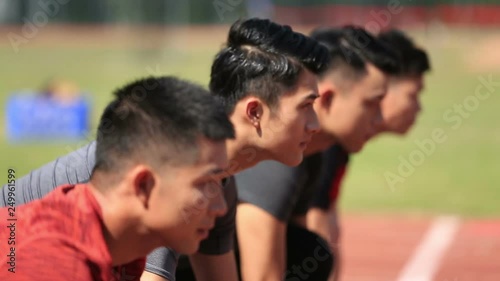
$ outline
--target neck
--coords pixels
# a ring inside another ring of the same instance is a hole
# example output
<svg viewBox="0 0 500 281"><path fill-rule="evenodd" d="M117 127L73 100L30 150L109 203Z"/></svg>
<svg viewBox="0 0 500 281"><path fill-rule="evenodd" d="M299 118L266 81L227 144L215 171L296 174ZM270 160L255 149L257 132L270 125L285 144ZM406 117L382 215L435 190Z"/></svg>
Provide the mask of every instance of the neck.
<svg viewBox="0 0 500 281"><path fill-rule="evenodd" d="M335 137L323 131L321 131L315 134L314 134L310 144L308 146L304 153L305 156L307 156L324 151L325 150L336 143Z"/></svg>
<svg viewBox="0 0 500 281"><path fill-rule="evenodd" d="M104 194L91 185L91 190L100 206L102 214L102 229L104 238L111 257L113 266L125 264L142 257L144 257L155 248L161 245L160 241L156 241L147 235L147 231L141 231L138 223L138 219L126 210L134 209L125 207L127 198L118 192L119 187L114 187Z"/></svg>
<svg viewBox="0 0 500 281"><path fill-rule="evenodd" d="M263 160L262 153L259 148L247 142L243 141L246 138L238 138L233 140L229 140L226 142L227 146L228 156L229 162L230 164L228 170L226 171L229 175L233 175L243 170L251 167L255 165L259 162Z"/></svg>

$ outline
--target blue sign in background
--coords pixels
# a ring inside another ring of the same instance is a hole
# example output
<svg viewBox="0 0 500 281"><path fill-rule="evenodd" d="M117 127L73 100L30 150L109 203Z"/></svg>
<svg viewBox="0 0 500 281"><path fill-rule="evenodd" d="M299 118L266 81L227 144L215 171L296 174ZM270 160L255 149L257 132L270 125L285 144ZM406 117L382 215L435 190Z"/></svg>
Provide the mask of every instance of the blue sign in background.
<svg viewBox="0 0 500 281"><path fill-rule="evenodd" d="M16 93L10 96L6 104L6 128L7 138L10 142L29 141L77 140L84 138L87 134L89 130L90 103L85 94L69 103L65 103L49 97L27 93Z"/></svg>

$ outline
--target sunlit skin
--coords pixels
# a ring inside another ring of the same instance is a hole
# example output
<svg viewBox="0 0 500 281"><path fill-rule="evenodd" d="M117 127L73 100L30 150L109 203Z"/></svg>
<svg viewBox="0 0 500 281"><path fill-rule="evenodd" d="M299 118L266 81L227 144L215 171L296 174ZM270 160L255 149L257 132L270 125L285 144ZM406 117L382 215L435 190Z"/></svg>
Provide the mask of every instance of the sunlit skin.
<svg viewBox="0 0 500 281"><path fill-rule="evenodd" d="M412 128L415 123L416 119L421 111L420 96L424 88L424 82L423 75L415 75L413 76L393 76L389 78L389 86L387 92L381 103L381 108L383 117L377 134L384 133L392 133L400 135L405 135ZM332 250L336 253L337 262L334 270L331 275L329 280L338 280L339 269L341 266L341 254L338 250L339 229L337 208L336 203L330 205L328 212L319 208L313 208L308 211L306 218L297 218L298 222L307 224L307 228L319 234L329 242Z"/></svg>
<svg viewBox="0 0 500 281"><path fill-rule="evenodd" d="M424 82L423 75L413 75L415 76L393 77L391 78L387 95L382 102L382 108L383 122L381 132L388 132L403 135L405 135L415 123L418 116L421 111L420 97L424 87Z"/></svg>
<svg viewBox="0 0 500 281"><path fill-rule="evenodd" d="M105 227L104 235L113 259L113 264L123 264L131 261L140 254L145 256L154 249L161 246L167 246L180 253L190 254L197 251L201 240L206 238L210 229L214 226L216 218L224 215L227 211L227 206L221 190L221 186L214 176L228 166L225 141L215 142L201 137L198 142L198 152L195 159L191 159L175 164L169 163L153 166L145 164L139 164L131 165L122 173L123 177L113 188L105 189L95 187L106 182L107 175L98 173L93 178L90 184L92 190L101 207Z"/></svg>
<svg viewBox="0 0 500 281"><path fill-rule="evenodd" d="M304 68L295 87L284 92L279 98L278 104L274 107L270 107L263 101L250 92L244 99L239 100L230 116L236 132L236 139L226 140L229 163L222 173L217 173L211 178L219 178L231 176L240 171L251 167L264 160L275 160L291 166L296 166L302 161L305 150L312 137L319 129L319 124L313 106L315 100L319 97L317 79L315 75ZM218 276L217 280L237 280L236 266L233 251L223 255L209 256L198 253L190 256L191 263L200 270L195 270L197 280L206 280L207 276ZM140 281L156 281L165 279L153 273L144 272ZM225 271L215 270L211 271L208 264L225 265Z"/></svg>
<svg viewBox="0 0 500 281"><path fill-rule="evenodd" d="M362 149L365 143L378 132L382 123L381 102L385 96L387 91L389 81L389 77L380 70L371 64L366 64L367 73L356 80L348 81L342 79L342 75L335 72L326 75L319 83L319 87L320 98L315 102L314 107L317 114L321 129L319 133L314 136L313 140L306 151L306 155L316 153L324 150L336 143L342 144L350 153L358 152Z"/></svg>
<svg viewBox="0 0 500 281"><path fill-rule="evenodd" d="M316 75L304 69L300 76L296 87L286 92L279 98L279 102L276 108L271 108L257 97L250 95L238 102L231 116L236 132L236 139L227 141L230 164L228 174L233 174L253 166L262 160L275 160L290 166L296 166L302 161L304 152L313 135L319 130L319 124L312 104L319 97Z"/></svg>

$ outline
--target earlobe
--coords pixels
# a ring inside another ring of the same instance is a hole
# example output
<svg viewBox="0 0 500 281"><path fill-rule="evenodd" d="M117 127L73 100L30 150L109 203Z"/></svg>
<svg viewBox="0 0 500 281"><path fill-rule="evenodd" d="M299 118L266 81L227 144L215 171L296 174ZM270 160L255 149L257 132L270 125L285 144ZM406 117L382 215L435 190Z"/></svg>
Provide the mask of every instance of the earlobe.
<svg viewBox="0 0 500 281"><path fill-rule="evenodd" d="M252 118L252 122L255 127L260 127L260 118L259 114L257 114Z"/></svg>
<svg viewBox="0 0 500 281"><path fill-rule="evenodd" d="M262 115L262 107L260 103L256 100L252 100L247 103L246 112L246 116L248 119L252 124L252 125L258 129L260 128L260 123Z"/></svg>

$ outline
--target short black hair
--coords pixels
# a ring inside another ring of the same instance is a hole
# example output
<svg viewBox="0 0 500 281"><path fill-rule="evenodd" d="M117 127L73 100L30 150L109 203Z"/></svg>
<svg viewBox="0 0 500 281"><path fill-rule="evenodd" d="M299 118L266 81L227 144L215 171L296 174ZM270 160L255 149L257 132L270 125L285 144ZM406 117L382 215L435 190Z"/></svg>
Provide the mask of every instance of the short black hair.
<svg viewBox="0 0 500 281"><path fill-rule="evenodd" d="M431 68L429 59L427 53L422 49L417 47L412 40L401 31L393 29L388 31L383 32L378 35L378 38L385 43L393 48L399 54L400 60L400 71L396 74L402 76L421 75L430 70Z"/></svg>
<svg viewBox="0 0 500 281"><path fill-rule="evenodd" d="M94 171L98 170L103 172L118 171L129 161L142 162L147 162L152 165L161 164L173 161L180 163L188 158L183 153L197 152L197 144L201 136L214 141L222 141L235 136L234 128L222 106L208 91L197 85L171 76L165 77L151 77L135 81L117 90L114 94L115 98L105 109L99 122L96 146L96 162Z"/></svg>
<svg viewBox="0 0 500 281"><path fill-rule="evenodd" d="M228 113L232 112L236 103L250 93L254 94L263 100L268 106L273 107L277 105L279 96L287 89L291 89L295 86L304 68L315 74L319 74L326 70L329 60L328 51L316 41L300 33L294 31L288 26L278 24L266 19L251 18L251 19L236 21L230 28L226 45L216 56L211 69L211 77L209 85L211 91L222 100Z"/></svg>
<svg viewBox="0 0 500 281"><path fill-rule="evenodd" d="M332 70L346 66L358 73L366 73L366 64L370 63L383 72L387 74L394 74L399 72L399 58L397 52L379 40L362 28L352 25L348 25L340 28L318 28L311 33L311 37L317 40L327 48L331 57L330 68Z"/></svg>

